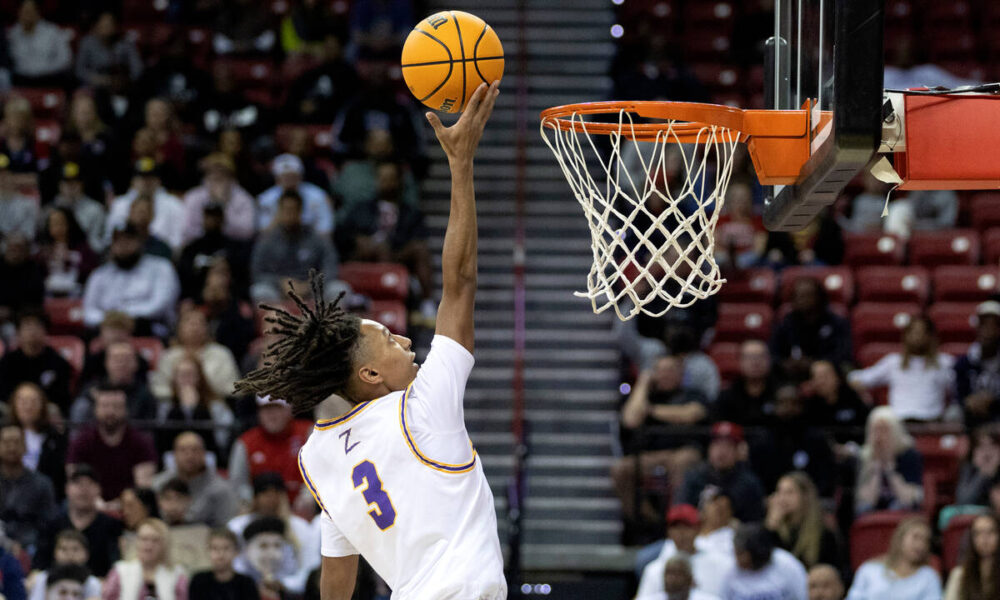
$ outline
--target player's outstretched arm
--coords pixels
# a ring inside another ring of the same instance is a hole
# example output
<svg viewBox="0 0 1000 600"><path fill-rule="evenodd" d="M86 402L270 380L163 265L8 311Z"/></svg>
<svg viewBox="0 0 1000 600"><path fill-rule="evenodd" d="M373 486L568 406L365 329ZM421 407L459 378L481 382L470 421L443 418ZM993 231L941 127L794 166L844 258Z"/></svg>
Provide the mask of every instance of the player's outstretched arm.
<svg viewBox="0 0 1000 600"><path fill-rule="evenodd" d="M493 109L498 92L498 81L487 87L484 82L476 90L458 121L450 127L444 127L436 115L430 111L426 115L448 159L452 180L450 213L442 251L442 297L438 310L436 333L450 338L460 343L472 353L474 349L474 302L477 283L477 256L478 248L477 225L473 179L473 159L486 123Z"/></svg>

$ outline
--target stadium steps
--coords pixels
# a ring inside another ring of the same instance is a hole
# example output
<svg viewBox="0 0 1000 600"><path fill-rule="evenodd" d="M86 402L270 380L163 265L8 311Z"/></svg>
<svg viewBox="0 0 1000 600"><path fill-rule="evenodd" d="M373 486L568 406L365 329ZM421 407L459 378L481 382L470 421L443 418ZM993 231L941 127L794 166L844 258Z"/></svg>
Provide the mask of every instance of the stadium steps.
<svg viewBox="0 0 1000 600"><path fill-rule="evenodd" d="M526 0L528 26L525 32L527 73L523 81L518 73L517 0L436 0L429 3L428 10L465 9L485 19L500 35L506 54L506 76L492 118L478 150L475 172L480 233L479 284L476 306L477 362L466 391L466 421L495 495L501 539L506 551L507 491L514 464L511 425L514 329L513 257L517 184L517 89L522 82L527 88L525 191L526 344L524 376L526 428L530 453L527 462L522 561L525 570L631 570L631 555L620 545L621 525L619 508L608 477L619 403L619 358L612 327L613 314L593 315L589 301L572 294L584 289L592 260L589 232L582 214L558 166L538 132L538 112L552 105L607 99L611 85L607 72L615 48L608 31L614 22L613 5L605 0L578 0L571 11L554 8L549 0ZM436 144L429 144L432 163L421 195L438 279L441 247L449 211L450 183L448 165Z"/></svg>

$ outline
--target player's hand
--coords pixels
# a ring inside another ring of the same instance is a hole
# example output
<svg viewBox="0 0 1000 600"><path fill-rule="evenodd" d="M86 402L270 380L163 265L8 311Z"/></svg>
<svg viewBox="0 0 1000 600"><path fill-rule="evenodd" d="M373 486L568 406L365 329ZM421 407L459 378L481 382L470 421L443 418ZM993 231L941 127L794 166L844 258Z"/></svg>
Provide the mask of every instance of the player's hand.
<svg viewBox="0 0 1000 600"><path fill-rule="evenodd" d="M489 86L482 82L470 99L468 105L457 122L450 127L445 127L434 112L426 112L426 117L433 129L443 149L450 160L461 159L471 159L475 152L482 135L485 124L492 112L499 90L499 81L495 81Z"/></svg>

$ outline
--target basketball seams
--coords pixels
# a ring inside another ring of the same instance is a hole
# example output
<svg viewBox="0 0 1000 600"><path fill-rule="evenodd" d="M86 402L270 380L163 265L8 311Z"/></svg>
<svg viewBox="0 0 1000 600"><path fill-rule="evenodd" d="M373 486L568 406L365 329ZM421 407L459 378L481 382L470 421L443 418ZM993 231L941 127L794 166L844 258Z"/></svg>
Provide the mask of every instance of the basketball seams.
<svg viewBox="0 0 1000 600"><path fill-rule="evenodd" d="M449 70L447 75L436 88L435 88L428 94L422 98L417 99L421 102L423 102L439 91L449 80L454 69L454 65L453 56L448 45L443 42L435 36L420 29L413 30L430 38L442 46L446 51L449 58L448 62L449 66Z"/></svg>
<svg viewBox="0 0 1000 600"><path fill-rule="evenodd" d="M459 21L456 17L453 10L449 12L455 25L458 38L458 42L461 53L462 67L462 82L461 103L457 112L461 112L464 108L467 101L466 96L467 75L466 74L467 69L464 45Z"/></svg>
<svg viewBox="0 0 1000 600"><path fill-rule="evenodd" d="M401 64L400 68L427 66L440 65L457 62L470 62L479 61L502 60L506 57L502 56L494 56L475 58L458 59L435 61L422 62L418 63Z"/></svg>
<svg viewBox="0 0 1000 600"><path fill-rule="evenodd" d="M490 26L484 22L484 26L474 45L472 56L473 56L473 64L478 75L483 82L489 84L479 68L478 61L480 60L478 57L478 48L486 33ZM490 60L485 58L481 60Z"/></svg>

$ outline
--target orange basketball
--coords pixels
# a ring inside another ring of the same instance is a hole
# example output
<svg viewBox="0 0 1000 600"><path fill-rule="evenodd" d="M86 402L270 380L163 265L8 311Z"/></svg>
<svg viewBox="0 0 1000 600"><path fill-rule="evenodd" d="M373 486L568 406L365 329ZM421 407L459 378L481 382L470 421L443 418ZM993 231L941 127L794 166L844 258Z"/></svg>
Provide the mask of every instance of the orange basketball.
<svg viewBox="0 0 1000 600"><path fill-rule="evenodd" d="M410 91L420 102L433 109L450 113L461 112L477 87L484 82L488 84L503 77L504 57L501 43L493 29L480 18L458 10L438 12L421 21L407 37L402 51L401 66L404 79Z"/></svg>

